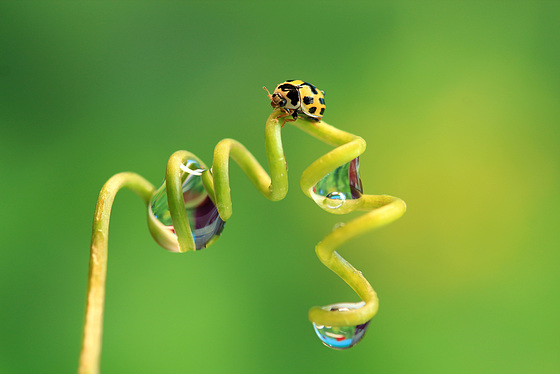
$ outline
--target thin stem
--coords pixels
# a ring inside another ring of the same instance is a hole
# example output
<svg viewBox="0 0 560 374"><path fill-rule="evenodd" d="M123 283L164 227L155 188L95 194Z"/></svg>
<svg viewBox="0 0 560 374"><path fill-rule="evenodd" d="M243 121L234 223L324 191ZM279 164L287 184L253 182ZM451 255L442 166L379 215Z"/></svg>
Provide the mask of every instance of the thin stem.
<svg viewBox="0 0 560 374"><path fill-rule="evenodd" d="M195 250L195 243L186 213L182 187L184 179L186 173L180 168L190 159L195 159L200 162L194 155L186 151L176 151L169 159L167 164L166 179L167 194L169 209L172 219L174 229L176 234L180 252L185 252L191 250ZM205 169L205 165L200 165Z"/></svg>
<svg viewBox="0 0 560 374"><path fill-rule="evenodd" d="M108 232L110 215L115 196L120 189L129 188L138 195L148 204L154 192L154 186L136 173L125 172L117 174L108 180L100 191L94 216L90 253L89 271L87 291L87 299L82 348L80 356L78 374L92 374L99 373L102 341L102 331L107 265Z"/></svg>
<svg viewBox="0 0 560 374"><path fill-rule="evenodd" d="M362 274L340 256L335 249L349 240L370 230L391 222L405 213L406 205L402 200L386 195L363 195L357 199L345 200L339 208L334 209L325 205L325 197L314 193L313 188L325 175L355 158L365 151L366 142L360 137L335 128L321 121L297 120L294 125L320 140L337 148L319 158L304 171L301 178L301 186L304 193L311 198L322 208L331 213L342 214L357 210L363 210L368 212L327 235L316 247L316 252L321 262L342 278L366 302L363 307L346 312L327 311L315 306L309 311L310 321L324 325L348 326L361 324L371 319L377 311L378 306L377 295ZM99 373L107 259L108 232L111 209L116 193L122 188L129 188L139 195L148 205L155 191L154 187L142 177L133 173L120 173L109 179L100 192L94 217L90 257L86 313L83 342L79 365L79 374L94 374ZM215 146L212 170L203 171L202 180L208 195L215 204L222 219L226 221L233 214L229 181L229 157L236 162L261 194L272 201L281 200L286 196L288 187L287 170L281 138L281 126L277 120L283 111L276 109L270 114L265 126L265 144L270 176L248 150L240 143L232 139L224 139ZM150 217L150 228L157 241L167 249L183 252L196 248L185 210L182 187L185 174L181 167L188 159L198 159L187 151L178 151L171 156L167 164L166 184L169 209L176 234L176 240ZM203 163L199 162L202 168L206 169Z"/></svg>
<svg viewBox="0 0 560 374"><path fill-rule="evenodd" d="M362 324L370 320L378 311L378 300L377 295L365 277L334 250L352 239L367 232L390 223L402 216L406 210L406 205L401 199L384 195L379 196L371 195L364 195L360 198L364 201L363 209L371 209L369 212L347 223L328 234L316 247L316 253L322 263L342 278L359 296L366 303L363 307L351 311L339 313L325 310L319 307L312 308L309 312L309 319L319 325L338 326L349 326Z"/></svg>
<svg viewBox="0 0 560 374"><path fill-rule="evenodd" d="M378 311L378 300L377 295L365 277L334 250L348 241L366 232L390 223L403 215L406 209L406 204L400 199L384 195L363 195L357 199L345 200L337 209L327 206L325 197L314 193L313 189L316 184L331 171L349 162L363 153L366 148L366 142L360 137L338 129L329 125L322 121L316 122L298 120L294 123L297 127L324 142L337 147L321 157L311 164L303 173L301 179L301 187L304 193L311 198L322 208L330 213L339 214L344 214L357 210L363 210L369 212L330 232L316 247L316 253L322 263L339 276L352 288L365 303L362 307L347 311L331 311L318 307L313 307L309 312L309 319L318 325L337 326L350 326L362 324L370 320Z"/></svg>
<svg viewBox="0 0 560 374"><path fill-rule="evenodd" d="M281 114L281 110L274 110L267 120L265 127L265 144L270 173L270 177L251 153L240 143L233 139L225 139L219 142L215 147L213 163L213 186L215 193L216 204L221 218L225 221L232 215L231 193L229 179L229 161L230 157L236 162L261 194L273 201L281 200L286 196L288 188L288 182L286 162L283 149L281 135L281 126L276 118Z"/></svg>

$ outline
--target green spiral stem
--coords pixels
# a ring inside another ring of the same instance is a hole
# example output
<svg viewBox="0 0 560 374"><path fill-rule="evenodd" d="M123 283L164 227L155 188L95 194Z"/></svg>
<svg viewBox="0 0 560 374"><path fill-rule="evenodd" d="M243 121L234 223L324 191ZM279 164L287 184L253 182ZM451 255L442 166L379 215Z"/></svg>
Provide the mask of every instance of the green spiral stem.
<svg viewBox="0 0 560 374"><path fill-rule="evenodd" d="M283 114L282 109L275 109L267 119L265 127L265 144L270 176L250 152L240 143L232 139L223 139L215 146L212 168L208 169L196 156L186 151L177 151L168 159L165 186L168 206L173 226L173 233L156 219L150 207L150 202L157 193L156 189L139 175L132 173L120 173L109 179L100 192L93 223L84 334L78 372L82 374L98 373L101 351L109 221L111 209L116 193L122 188L128 188L137 193L148 206L148 222L150 230L158 244L171 251L184 252L197 249L186 211L183 185L193 170L185 169L186 162L194 160L201 169L201 178L206 195L215 205L222 220L227 221L232 215L232 204L229 177L229 159L235 161L260 193L272 201L282 200L286 196L288 188L287 167L282 144L281 133L282 125L278 120ZM316 253L322 263L342 278L358 295L363 301L357 308L336 310L314 307L309 312L309 320L318 325L345 327L367 323L376 314L378 307L377 295L364 276L337 253L336 249L354 237L394 221L404 214L407 205L400 199L384 195L362 195L358 198L341 201L334 209L329 203L329 199L315 192L314 188L321 179L334 170L356 158L365 151L366 143L361 137L342 131L323 122L300 119L290 123L335 148L312 163L302 174L301 185L302 191L324 210L334 214L343 214L358 210L367 213L330 232L316 247Z"/></svg>
<svg viewBox="0 0 560 374"><path fill-rule="evenodd" d="M385 195L363 195L357 199L344 200L341 206L335 209L328 205L325 197L318 194L313 191L314 186L326 175L338 167L345 164L362 154L366 147L366 142L360 137L335 128L323 122L296 121L295 125L299 128L320 140L337 147L312 163L303 173L301 179L301 187L304 193L315 201L321 208L330 213L337 214L345 214L356 210L367 211L367 213L339 227L326 236L316 247L316 252L321 262L344 280L358 295L366 304L356 309L341 311L330 311L320 307L314 307L309 312L309 318L314 324L332 326L354 326L368 322L378 311L378 299L376 293L363 275L339 255L335 250L348 241L366 232L389 223L399 218L405 213L406 205L401 199Z"/></svg>

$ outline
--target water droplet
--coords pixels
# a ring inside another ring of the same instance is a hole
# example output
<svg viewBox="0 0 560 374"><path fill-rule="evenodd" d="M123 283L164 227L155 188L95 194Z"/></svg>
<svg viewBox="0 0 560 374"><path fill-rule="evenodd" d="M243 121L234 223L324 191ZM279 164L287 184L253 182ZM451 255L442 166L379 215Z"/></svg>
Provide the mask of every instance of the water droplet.
<svg viewBox="0 0 560 374"><path fill-rule="evenodd" d="M185 171L185 169L190 170L182 186L185 208L195 243L196 249L202 249L213 243L221 233L225 223L220 217L216 207L208 196L201 179L201 171L203 170L195 160L189 160L181 169ZM166 185L164 180L163 184L156 192L153 197L150 205L152 212L156 219L168 228L173 234L175 231L172 222L167 199Z"/></svg>
<svg viewBox="0 0 560 374"><path fill-rule="evenodd" d="M327 195L325 200L324 201L325 205L330 208L334 209L338 208L343 205L344 201L346 200L346 196L342 193L338 192L332 192Z"/></svg>
<svg viewBox="0 0 560 374"><path fill-rule="evenodd" d="M317 183L313 189L315 193L326 197L325 203L328 207L337 208L343 204L342 200L359 198L362 194L363 190L361 180L359 174L359 158L356 158L348 163L337 168L327 175ZM334 202L328 200L339 200Z"/></svg>
<svg viewBox="0 0 560 374"><path fill-rule="evenodd" d="M339 222L334 225L332 231L333 229L333 231L342 227L346 225L345 224L344 222Z"/></svg>
<svg viewBox="0 0 560 374"><path fill-rule="evenodd" d="M328 326L313 324L314 329L317 335L324 345L331 348L341 350L347 349L352 347L361 341L364 336L370 322L370 321L364 322L366 323L353 326ZM326 310L342 312L358 308L364 305L363 301L362 303L345 303L335 304L322 308Z"/></svg>

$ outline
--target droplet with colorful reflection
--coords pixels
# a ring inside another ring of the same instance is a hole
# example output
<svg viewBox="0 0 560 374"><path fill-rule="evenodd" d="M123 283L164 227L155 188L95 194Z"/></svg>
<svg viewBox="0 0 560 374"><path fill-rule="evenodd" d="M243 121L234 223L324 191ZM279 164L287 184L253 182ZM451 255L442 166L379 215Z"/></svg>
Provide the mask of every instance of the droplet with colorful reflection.
<svg viewBox="0 0 560 374"><path fill-rule="evenodd" d="M348 199L357 199L362 196L363 190L359 172L359 158L356 158L351 161L337 168L328 174L315 185L313 191L317 194L326 197L325 202L327 207L335 209L339 207Z"/></svg>
<svg viewBox="0 0 560 374"><path fill-rule="evenodd" d="M184 203L187 215L197 250L205 248L214 242L221 233L225 223L220 217L216 207L209 197L204 186L200 175L202 170L196 161L190 159L182 169L188 173L182 187ZM151 202L150 207L152 212L156 219L162 223L165 227L173 233L175 233L168 204L166 187L164 179L163 185L156 192Z"/></svg>
<svg viewBox="0 0 560 374"><path fill-rule="evenodd" d="M370 321L365 322L365 323L353 326L328 326L313 324L314 329L317 335L324 345L331 348L341 350L347 349L352 347L361 341L364 336L370 322ZM323 308L323 309L331 311L337 311L341 312L348 311L362 307L365 303L361 302L362 303L342 303L330 305Z"/></svg>

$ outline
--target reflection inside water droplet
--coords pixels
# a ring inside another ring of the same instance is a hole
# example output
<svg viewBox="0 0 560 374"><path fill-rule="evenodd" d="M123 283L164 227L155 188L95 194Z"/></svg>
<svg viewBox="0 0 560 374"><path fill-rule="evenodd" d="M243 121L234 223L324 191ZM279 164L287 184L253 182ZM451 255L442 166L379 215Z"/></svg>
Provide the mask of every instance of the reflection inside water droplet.
<svg viewBox="0 0 560 374"><path fill-rule="evenodd" d="M314 330L319 338L327 347L340 350L351 348L362 340L369 325L370 321L364 322L366 323L353 326L328 326L313 324ZM342 312L358 308L364 305L363 301L362 303L345 303L335 304L322 308L326 310Z"/></svg>
<svg viewBox="0 0 560 374"><path fill-rule="evenodd" d="M205 189L201 178L202 170L197 162L193 160L189 160L186 164L182 166L182 171L190 170L187 175L182 187L185 208L195 243L196 249L202 249L214 242L221 233L225 223L220 217L217 209L209 197ZM172 232L175 233L168 204L165 180L152 199L150 207L155 217Z"/></svg>
<svg viewBox="0 0 560 374"><path fill-rule="evenodd" d="M344 200L349 199L358 199L362 194L363 190L361 180L359 174L359 158L356 158L348 163L337 168L327 175L316 184L313 190L316 194L327 197L326 198L323 203L328 207L334 209L338 208L344 204Z"/></svg>
<svg viewBox="0 0 560 374"><path fill-rule="evenodd" d="M339 192L332 192L327 195L325 200L324 201L325 205L330 208L334 208L332 209L338 208L343 205L344 201L345 199L346 201L346 197L343 193Z"/></svg>

